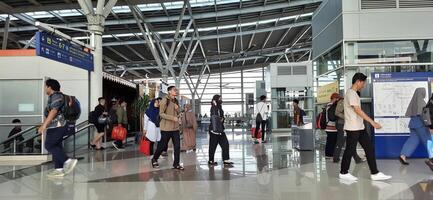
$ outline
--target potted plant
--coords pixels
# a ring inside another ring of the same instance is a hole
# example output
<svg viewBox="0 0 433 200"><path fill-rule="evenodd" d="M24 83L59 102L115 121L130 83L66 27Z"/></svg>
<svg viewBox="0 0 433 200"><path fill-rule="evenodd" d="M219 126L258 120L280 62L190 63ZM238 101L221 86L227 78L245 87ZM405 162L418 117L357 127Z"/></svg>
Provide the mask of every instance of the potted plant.
<svg viewBox="0 0 433 200"><path fill-rule="evenodd" d="M145 95L139 97L133 102L132 107L132 115L139 119L140 127L140 132L143 132L143 126L144 114L146 111L149 105L149 102L150 98L147 94L143 94Z"/></svg>

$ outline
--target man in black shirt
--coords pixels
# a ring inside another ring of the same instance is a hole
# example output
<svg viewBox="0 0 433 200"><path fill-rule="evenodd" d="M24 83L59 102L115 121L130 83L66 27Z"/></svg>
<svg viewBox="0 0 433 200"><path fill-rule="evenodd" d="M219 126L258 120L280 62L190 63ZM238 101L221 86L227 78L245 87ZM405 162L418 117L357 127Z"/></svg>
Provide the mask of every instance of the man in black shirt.
<svg viewBox="0 0 433 200"><path fill-rule="evenodd" d="M22 130L22 128L20 124L22 122L18 119L14 119L12 122L13 124L17 124L16 125L10 132L8 136L8 138L9 138L16 134L21 132ZM10 142L6 143L5 144L5 149L9 148L10 147L11 147L11 151L12 153L13 151L13 146L10 145L14 143L13 142L12 139ZM16 142L16 144L24 140L23 136L19 136L15 138ZM22 145L16 147L16 152L22 152Z"/></svg>

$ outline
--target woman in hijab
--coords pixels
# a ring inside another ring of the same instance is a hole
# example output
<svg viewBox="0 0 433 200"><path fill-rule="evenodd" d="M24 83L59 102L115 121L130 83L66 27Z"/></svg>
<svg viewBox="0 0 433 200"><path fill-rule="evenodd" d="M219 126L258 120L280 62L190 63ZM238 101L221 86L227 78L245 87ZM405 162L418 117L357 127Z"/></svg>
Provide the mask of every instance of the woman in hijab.
<svg viewBox="0 0 433 200"><path fill-rule="evenodd" d="M209 128L210 139L209 144L209 158L208 165L212 166L216 166L217 162L214 161L214 157L216 149L218 144L221 145L223 162L224 166L228 166L230 167L234 164L229 159L229 145L227 137L224 131L224 112L222 108L222 99L220 95L214 95L212 99L212 103L210 111L211 121ZM219 128L216 127L213 130L213 126L219 126ZM221 130L215 130L219 129Z"/></svg>
<svg viewBox="0 0 433 200"><path fill-rule="evenodd" d="M414 93L406 112L405 116L411 118L408 125L410 130L410 135L408 139L403 146L399 160L403 165L410 165L407 161L407 157L411 156L411 155L415 150L420 142L427 148L427 142L430 138L430 132L428 128L424 123L421 117L422 111L426 104L425 100L426 94L426 88L417 88Z"/></svg>
<svg viewBox="0 0 433 200"><path fill-rule="evenodd" d="M161 137L159 122L159 106L161 99L162 98L158 98L151 101L147 110L144 116L144 123L143 127L144 131L144 135L151 141L151 154L153 154L153 149L154 143L160 141Z"/></svg>
<svg viewBox="0 0 433 200"><path fill-rule="evenodd" d="M192 112L192 105L190 104L186 104L184 109L185 113L182 117L182 123L183 137L182 150L185 151L191 151L196 149L196 138L197 124L197 120L195 115L196 114Z"/></svg>

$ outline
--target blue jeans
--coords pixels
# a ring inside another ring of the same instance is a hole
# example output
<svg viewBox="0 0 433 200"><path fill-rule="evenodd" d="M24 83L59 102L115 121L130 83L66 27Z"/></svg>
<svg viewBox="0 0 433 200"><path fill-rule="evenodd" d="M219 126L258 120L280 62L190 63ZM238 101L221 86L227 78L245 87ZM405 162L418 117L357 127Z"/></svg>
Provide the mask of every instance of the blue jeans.
<svg viewBox="0 0 433 200"><path fill-rule="evenodd" d="M416 149L420 142L427 148L427 141L431 138L430 133L428 128L424 126L416 128L410 128L410 136L403 146L401 153L401 155L403 155L407 157L411 156L412 154Z"/></svg>
<svg viewBox="0 0 433 200"><path fill-rule="evenodd" d="M45 147L48 152L52 154L52 158L54 162L55 168L58 169L63 168L64 162L68 161L68 157L66 154L63 149L63 137L70 134L70 132L67 126L62 127L49 129L47 129L45 143Z"/></svg>

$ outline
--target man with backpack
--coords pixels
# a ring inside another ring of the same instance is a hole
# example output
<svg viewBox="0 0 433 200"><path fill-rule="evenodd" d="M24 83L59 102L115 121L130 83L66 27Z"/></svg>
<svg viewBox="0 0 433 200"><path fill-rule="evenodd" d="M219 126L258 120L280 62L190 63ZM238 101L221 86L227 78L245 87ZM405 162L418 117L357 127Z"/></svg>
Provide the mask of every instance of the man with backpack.
<svg viewBox="0 0 433 200"><path fill-rule="evenodd" d="M337 135L337 141L335 147L335 149L333 155L333 162L336 163L340 162L340 157L342 148L346 142L346 138L344 128L344 98L340 97L336 104L335 113L335 115L337 119L336 123ZM365 158L361 158L356 151L353 157L356 163L358 163L365 162Z"/></svg>
<svg viewBox="0 0 433 200"><path fill-rule="evenodd" d="M65 95L60 92L60 85L58 81L53 79L48 79L45 83L45 93L49 96L48 99L45 111L45 120L38 130L39 135L46 132L45 143L45 149L52 154L52 158L55 166L54 170L48 174L49 177L54 178L61 178L72 172L77 163L77 159L72 159L67 156L63 149L63 137L71 133L72 132L71 127L75 128L73 120L76 120L79 116L79 106L77 100L73 97Z"/></svg>

